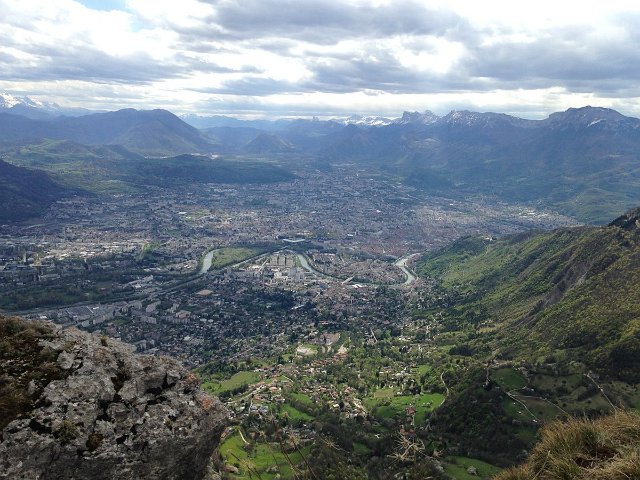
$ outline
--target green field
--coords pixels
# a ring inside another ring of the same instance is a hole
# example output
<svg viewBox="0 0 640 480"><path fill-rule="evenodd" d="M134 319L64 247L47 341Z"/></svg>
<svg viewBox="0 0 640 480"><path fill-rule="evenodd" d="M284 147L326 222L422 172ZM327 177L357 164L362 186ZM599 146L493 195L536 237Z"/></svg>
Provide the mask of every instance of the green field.
<svg viewBox="0 0 640 480"><path fill-rule="evenodd" d="M418 365L413 371L418 377L427 373L431 373L433 370L433 366L431 365Z"/></svg>
<svg viewBox="0 0 640 480"><path fill-rule="evenodd" d="M217 249L212 252L211 263L209 270L215 270L244 261L261 253L261 250L256 248L240 247L225 247L223 248Z"/></svg>
<svg viewBox="0 0 640 480"><path fill-rule="evenodd" d="M368 408L379 418L405 418L405 408L412 406L416 409L415 420L416 425L423 424L426 418L426 413L432 411L441 405L445 397L439 393L432 393L416 395L402 395L396 396L392 389L382 389L375 392L373 396L365 399L364 404Z"/></svg>
<svg viewBox="0 0 640 480"><path fill-rule="evenodd" d="M354 442L353 445L353 452L358 455L368 455L371 453L371 449L362 443Z"/></svg>
<svg viewBox="0 0 640 480"><path fill-rule="evenodd" d="M309 448L305 447L293 452L287 452L288 460L278 444L257 443L248 448L241 438L239 433L235 433L224 441L220 447L220 453L225 462L238 468L239 472L228 477L239 480L259 478L263 480L273 480L277 478L286 479L293 479L294 477L290 464L297 465L304 462L304 459L309 457Z"/></svg>
<svg viewBox="0 0 640 480"><path fill-rule="evenodd" d="M491 373L491 379L495 381L502 388L508 391L513 390L518 390L526 386L528 382L525 376L513 368L509 367L501 368L496 370Z"/></svg>
<svg viewBox="0 0 640 480"><path fill-rule="evenodd" d="M483 461L471 458L455 456L445 458L444 465L445 473L455 480L487 480L492 476L497 474L501 469ZM466 471L470 467L475 467L477 474L471 474Z"/></svg>
<svg viewBox="0 0 640 480"><path fill-rule="evenodd" d="M538 373L534 375L533 374L531 382L533 387L538 390L542 390L555 391L563 387L571 391L575 390L583 381L583 376L579 374L575 374L559 376Z"/></svg>
<svg viewBox="0 0 640 480"><path fill-rule="evenodd" d="M307 395L303 393L299 393L295 392L289 394L290 397L295 400L301 404L306 406L313 407L314 403L310 396Z"/></svg>
<svg viewBox="0 0 640 480"><path fill-rule="evenodd" d="M202 384L202 387L209 392L214 394L218 394L236 389L245 385L250 385L258 382L261 378L257 372L251 371L242 371L233 375L231 378L222 380L213 379L206 381Z"/></svg>
<svg viewBox="0 0 640 480"><path fill-rule="evenodd" d="M290 405L285 403L281 408L281 413L287 415L291 420L295 420L299 421L306 422L313 420L313 417L301 411Z"/></svg>

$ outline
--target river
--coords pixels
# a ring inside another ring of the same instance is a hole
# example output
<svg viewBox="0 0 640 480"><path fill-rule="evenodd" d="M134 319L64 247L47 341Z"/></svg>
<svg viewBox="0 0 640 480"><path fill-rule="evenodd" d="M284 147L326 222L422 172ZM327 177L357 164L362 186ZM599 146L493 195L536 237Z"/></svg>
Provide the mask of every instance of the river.
<svg viewBox="0 0 640 480"><path fill-rule="evenodd" d="M203 274L207 272L211 268L213 255L216 250L211 250L204 256L202 266L199 273Z"/></svg>
<svg viewBox="0 0 640 480"><path fill-rule="evenodd" d="M411 254L397 260L394 265L401 269L406 278L402 285L408 285L414 282L418 278L405 266L409 259L418 254ZM322 277L342 281L343 279L325 274L317 270L310 265L306 257L302 254L296 253L302 267L309 272ZM400 284L394 284L399 286Z"/></svg>
<svg viewBox="0 0 640 480"><path fill-rule="evenodd" d="M411 254L397 260L394 265L401 269L406 278L402 285L408 285L414 282L417 277L405 266L409 259L418 254ZM311 266L306 256L299 253L295 253L298 259L302 268L309 272L321 277L341 281L345 280L340 278L325 274ZM202 274L208 272L212 264L213 255L216 250L211 250L204 256L200 272ZM245 260L238 263L243 263L247 260Z"/></svg>
<svg viewBox="0 0 640 480"><path fill-rule="evenodd" d="M407 285L413 283L417 277L406 267L406 263L407 263L409 259L418 254L410 254L398 260L393 264L402 270L406 277L406 281L402 284Z"/></svg>

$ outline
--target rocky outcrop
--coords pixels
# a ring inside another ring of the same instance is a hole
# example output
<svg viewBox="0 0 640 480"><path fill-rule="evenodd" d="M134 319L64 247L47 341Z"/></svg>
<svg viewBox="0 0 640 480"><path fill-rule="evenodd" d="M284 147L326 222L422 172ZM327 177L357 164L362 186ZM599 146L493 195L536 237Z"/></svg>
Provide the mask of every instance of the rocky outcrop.
<svg viewBox="0 0 640 480"><path fill-rule="evenodd" d="M126 345L120 342L71 329L61 329L51 324L49 334L37 339L39 353L54 360L59 373L44 386L30 380L28 390L33 399L33 408L12 420L3 430L0 446L0 478L13 479L202 479L227 419L226 412L218 400L200 391L198 378L173 359L137 355Z"/></svg>
<svg viewBox="0 0 640 480"><path fill-rule="evenodd" d="M637 232L640 228L640 207L637 207L628 211L623 215L619 217L609 224L611 226L616 226L625 230L631 231L635 230Z"/></svg>

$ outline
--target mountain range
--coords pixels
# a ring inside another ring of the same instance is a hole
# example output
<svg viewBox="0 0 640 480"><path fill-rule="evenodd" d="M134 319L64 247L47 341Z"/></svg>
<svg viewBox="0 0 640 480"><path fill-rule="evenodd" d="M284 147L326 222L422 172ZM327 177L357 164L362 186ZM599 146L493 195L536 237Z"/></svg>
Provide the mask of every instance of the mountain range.
<svg viewBox="0 0 640 480"><path fill-rule="evenodd" d="M16 96L0 92L0 113L9 113L23 116L35 119L46 119L64 115L69 116L77 116L94 113L90 110L82 108L64 107L52 102L41 101L25 96Z"/></svg>
<svg viewBox="0 0 640 480"><path fill-rule="evenodd" d="M543 120L526 120L502 114L455 111L441 117L429 112L406 112L399 118L387 121L382 119L344 121L298 120L272 124L268 131L254 126L212 127L206 130L226 151L267 154L303 154L315 158L318 164L349 161L401 176L405 182L425 190L446 195L485 195L505 201L531 203L550 207L589 223L601 223L640 202L640 120L625 116L611 109L592 107L583 107L555 113ZM254 140L260 143L260 149L246 148Z"/></svg>
<svg viewBox="0 0 640 480"><path fill-rule="evenodd" d="M544 120L527 120L503 114L453 111L441 117L431 112L406 112L397 119L355 116L344 119L321 120L317 119L243 120L220 116L211 117L185 116L181 118L165 110L138 111L131 109L82 115L35 118L17 114L24 108L48 114L54 109L51 105L3 95L0 117L0 143L18 145L41 144L45 139L70 141L87 146L119 146L131 153L147 157L171 157L183 154L210 154L234 156L275 157L291 166L301 167L301 157L312 168L325 168L333 163L353 163L399 177L406 183L435 194L453 197L479 196L504 201L548 207L587 223L601 223L640 202L640 120L606 108L594 107L573 108L552 114ZM200 130L183 120L208 128Z"/></svg>
<svg viewBox="0 0 640 480"><path fill-rule="evenodd" d="M165 156L169 154L204 152L212 150L214 146L209 142L203 133L183 122L176 116L165 110L139 111L132 109L126 109L113 112L91 114L77 117L57 117L53 119L39 120L0 112L0 141L11 141L32 142L41 139L70 140L78 143L90 145L121 145L135 152L150 156Z"/></svg>

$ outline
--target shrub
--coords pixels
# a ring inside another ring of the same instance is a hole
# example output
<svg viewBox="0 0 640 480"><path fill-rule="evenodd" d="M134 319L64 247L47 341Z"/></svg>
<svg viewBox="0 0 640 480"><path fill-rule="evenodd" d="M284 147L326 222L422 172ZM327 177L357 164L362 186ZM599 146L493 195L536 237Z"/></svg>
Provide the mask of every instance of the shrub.
<svg viewBox="0 0 640 480"><path fill-rule="evenodd" d="M494 480L521 480L535 478L541 480L563 479L570 480L619 480L633 478L640 478L640 416L636 413L617 411L612 415L595 420L579 419L572 419L567 422L553 422L542 430L541 439L532 452L525 464L508 470L496 476Z"/></svg>

